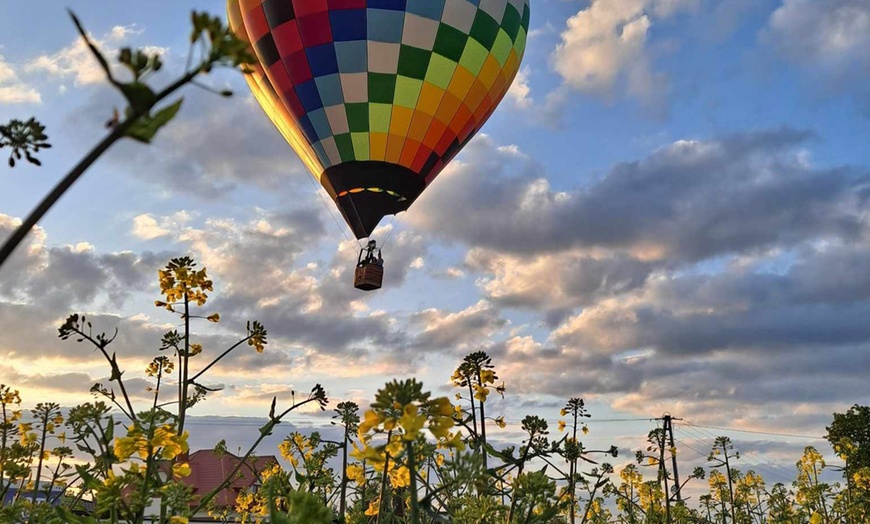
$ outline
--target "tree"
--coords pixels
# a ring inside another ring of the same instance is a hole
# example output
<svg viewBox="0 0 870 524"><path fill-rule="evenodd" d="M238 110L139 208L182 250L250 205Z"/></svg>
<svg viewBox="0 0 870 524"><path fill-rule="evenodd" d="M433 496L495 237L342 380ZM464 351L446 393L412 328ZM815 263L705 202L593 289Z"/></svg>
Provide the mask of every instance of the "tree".
<svg viewBox="0 0 870 524"><path fill-rule="evenodd" d="M848 439L853 449L849 457L849 470L855 471L865 467L870 467L870 406L861 406L856 404L845 413L834 413L831 425L826 428L827 432L826 438L836 450L844 439ZM849 471L843 472L848 476Z"/></svg>

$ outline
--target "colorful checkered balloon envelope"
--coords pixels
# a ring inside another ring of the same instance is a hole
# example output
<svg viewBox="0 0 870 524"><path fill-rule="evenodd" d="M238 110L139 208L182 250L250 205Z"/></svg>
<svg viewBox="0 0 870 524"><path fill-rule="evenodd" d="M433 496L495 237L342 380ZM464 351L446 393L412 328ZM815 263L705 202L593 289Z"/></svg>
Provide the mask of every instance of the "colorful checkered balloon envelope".
<svg viewBox="0 0 870 524"><path fill-rule="evenodd" d="M228 21L238 36L250 42L260 63L246 79L265 112L336 203L357 238L368 237L384 216L406 210L447 164L484 124L510 87L523 57L529 23L529 0L228 0Z"/></svg>

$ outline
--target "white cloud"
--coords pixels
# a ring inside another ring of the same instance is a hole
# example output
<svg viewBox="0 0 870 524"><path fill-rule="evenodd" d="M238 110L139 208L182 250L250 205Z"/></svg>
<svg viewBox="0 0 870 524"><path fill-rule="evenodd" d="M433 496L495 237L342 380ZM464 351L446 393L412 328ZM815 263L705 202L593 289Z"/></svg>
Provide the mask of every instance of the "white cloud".
<svg viewBox="0 0 870 524"><path fill-rule="evenodd" d="M5 60L0 54L0 83L4 83L8 82L17 81L17 76L14 71L9 64L5 62Z"/></svg>
<svg viewBox="0 0 870 524"><path fill-rule="evenodd" d="M533 104L533 100L531 96L531 89L528 83L531 70L529 67L523 67L518 72L510 88L506 94L518 108L528 108Z"/></svg>
<svg viewBox="0 0 870 524"><path fill-rule="evenodd" d="M169 230L160 226L155 218L149 214L142 214L134 218L132 232L136 237L147 240L158 238L170 234Z"/></svg>
<svg viewBox="0 0 870 524"><path fill-rule="evenodd" d="M552 55L552 66L562 77L565 85L579 92L612 98L624 89L626 93L650 106L660 105L669 88L667 76L653 69L653 58L648 48L651 27L659 20L698 6L698 0L593 0L589 6L568 19L566 28L561 35L562 40Z"/></svg>
<svg viewBox="0 0 870 524"><path fill-rule="evenodd" d="M0 54L0 103L11 104L21 104L28 103L37 104L41 103L41 96L38 90L31 86L21 81L13 67Z"/></svg>
<svg viewBox="0 0 870 524"><path fill-rule="evenodd" d="M159 217L159 220L150 214L141 214L133 218L132 234L138 238L145 240L150 240L170 235L174 231L179 231L193 218L192 214L182 210L170 216Z"/></svg>
<svg viewBox="0 0 870 524"><path fill-rule="evenodd" d="M561 35L562 41L554 52L554 67L568 85L582 92L605 94L612 91L623 72L648 69L649 65L645 50L647 35L651 22L645 11L646 0L596 0L586 9L582 10L568 20L566 29Z"/></svg>
<svg viewBox="0 0 870 524"><path fill-rule="evenodd" d="M62 80L72 78L76 86L97 84L105 81L105 74L82 38L77 38L70 45L53 54L43 54L32 60L24 67L27 72L45 72L52 76ZM132 26L116 26L101 38L91 37L94 42L100 49L104 56L111 58L117 54L118 46L126 41L129 37L140 34L141 31ZM163 55L169 51L166 47L148 46L145 50L152 53Z"/></svg>

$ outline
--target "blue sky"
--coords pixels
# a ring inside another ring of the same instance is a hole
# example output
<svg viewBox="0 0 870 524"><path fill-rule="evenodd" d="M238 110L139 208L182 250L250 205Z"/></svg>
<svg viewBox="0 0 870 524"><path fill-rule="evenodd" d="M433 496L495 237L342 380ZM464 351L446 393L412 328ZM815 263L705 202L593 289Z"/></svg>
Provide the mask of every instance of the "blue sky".
<svg viewBox="0 0 870 524"><path fill-rule="evenodd" d="M867 193L870 159L870 6L860 0L534 0L527 58L509 96L477 137L404 216L382 222L388 286L378 293L360 294L349 283L357 246L333 220L293 153L256 106L238 72L220 71L208 83L237 92L230 101L190 89L180 116L149 146L121 143L63 198L0 275L0 348L8 357L0 381L20 389L29 404L63 394L70 402L87 400L89 385L107 374L85 348L54 338L58 321L72 311L89 312L105 330L122 329L122 362L139 378L169 318L149 304L157 297L156 272L170 257L190 253L206 265L218 289L208 307L223 316L221 327L201 326L206 351L215 351L242 330L246 319L262 319L272 336L265 355L240 354L211 377L224 391L196 409L200 415L250 415L267 412L266 398L323 382L331 397L367 403L378 386L393 377L416 375L434 389L444 389L453 366L468 352L482 348L492 354L509 393L493 407L515 421L528 411L554 417L567 396L586 397L596 418L651 418L666 410L699 424L819 436L833 411L870 401L866 389L870 302L870 246ZM119 103L79 45L64 7L70 5L105 49L151 45L168 63L160 84L184 65L190 8L220 12L219 2L43 2L0 3L0 121L36 115L47 127L54 148L42 155L44 166L0 170L0 239L105 131L102 125ZM617 442L626 450L640 445L650 423L593 425L592 439ZM746 441L772 460L792 464L805 440Z"/></svg>

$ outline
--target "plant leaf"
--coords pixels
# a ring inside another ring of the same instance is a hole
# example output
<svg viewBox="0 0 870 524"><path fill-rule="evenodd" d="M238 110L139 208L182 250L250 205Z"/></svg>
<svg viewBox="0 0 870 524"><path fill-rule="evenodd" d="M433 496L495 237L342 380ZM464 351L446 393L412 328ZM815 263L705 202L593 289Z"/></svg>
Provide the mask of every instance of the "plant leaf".
<svg viewBox="0 0 870 524"><path fill-rule="evenodd" d="M174 118L182 105L183 99L181 99L176 102L162 109L152 116L144 116L139 118L127 131L125 135L138 141L145 143L150 143L153 139L157 132Z"/></svg>

